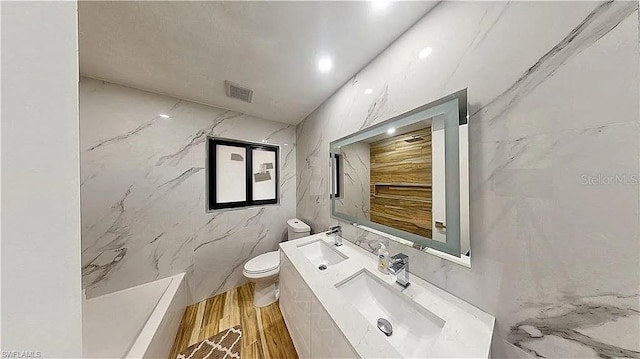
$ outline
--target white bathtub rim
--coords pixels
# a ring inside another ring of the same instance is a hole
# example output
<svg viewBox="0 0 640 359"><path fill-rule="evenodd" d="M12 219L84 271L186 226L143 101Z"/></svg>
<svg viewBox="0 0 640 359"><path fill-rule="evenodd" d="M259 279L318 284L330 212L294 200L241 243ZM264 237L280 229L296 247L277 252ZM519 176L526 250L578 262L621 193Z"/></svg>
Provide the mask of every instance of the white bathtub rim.
<svg viewBox="0 0 640 359"><path fill-rule="evenodd" d="M136 339L129 350L125 358L143 358L150 345L164 318L185 277L185 273L181 273L170 277L165 278L162 280L170 280L170 282L144 325L141 329Z"/></svg>
<svg viewBox="0 0 640 359"><path fill-rule="evenodd" d="M185 273L181 273L173 276L155 280L155 281L145 283L123 289L117 291L104 294L97 296L91 297L86 293L86 289L82 289L87 302L90 301L101 299L109 298L113 296L117 296L123 293L137 290L143 287L148 286L151 284L158 284L162 282L169 282L175 277ZM171 285L169 283L167 286Z"/></svg>

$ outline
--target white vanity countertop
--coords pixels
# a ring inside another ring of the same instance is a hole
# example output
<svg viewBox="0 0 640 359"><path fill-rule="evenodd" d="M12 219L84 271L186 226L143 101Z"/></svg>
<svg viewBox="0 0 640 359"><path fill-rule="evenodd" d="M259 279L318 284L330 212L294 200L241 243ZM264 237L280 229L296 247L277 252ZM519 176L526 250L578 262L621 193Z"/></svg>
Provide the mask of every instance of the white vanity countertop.
<svg viewBox="0 0 640 359"><path fill-rule="evenodd" d="M488 358L495 318L480 309L413 275L409 275L411 284L406 290L394 282L396 277L392 274L384 275L377 270L377 257L346 240L342 246L334 248L349 258L322 271L318 270L297 247L320 239L328 243L333 244L333 237L328 237L324 232L314 235L279 244L282 251L297 270L322 305L359 355L365 358L397 358L401 356L378 328L370 324L364 317L337 289L336 285L360 271L364 268L399 292L442 319L445 323L435 343L423 357L428 358Z"/></svg>

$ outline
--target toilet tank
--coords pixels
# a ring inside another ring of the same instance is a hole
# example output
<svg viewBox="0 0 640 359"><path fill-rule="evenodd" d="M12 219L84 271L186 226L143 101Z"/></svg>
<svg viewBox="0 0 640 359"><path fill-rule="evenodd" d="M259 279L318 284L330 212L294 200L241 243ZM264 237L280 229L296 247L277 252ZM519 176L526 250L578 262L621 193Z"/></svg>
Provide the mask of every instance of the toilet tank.
<svg viewBox="0 0 640 359"><path fill-rule="evenodd" d="M296 218L287 220L288 230L288 240L291 240L311 235L310 234L311 229L307 224Z"/></svg>

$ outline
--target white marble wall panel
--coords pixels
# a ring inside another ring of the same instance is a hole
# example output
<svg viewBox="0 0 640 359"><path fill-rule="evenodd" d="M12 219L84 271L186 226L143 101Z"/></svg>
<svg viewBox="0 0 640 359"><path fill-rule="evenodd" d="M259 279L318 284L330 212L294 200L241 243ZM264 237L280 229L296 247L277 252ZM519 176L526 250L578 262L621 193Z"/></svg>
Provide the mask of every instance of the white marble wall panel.
<svg viewBox="0 0 640 359"><path fill-rule="evenodd" d="M83 285L90 297L119 290L186 271L191 302L204 299L243 283L242 268L247 260L261 253L277 249L277 244L286 236L286 219L295 217L295 127L271 121L81 77L80 93L82 237ZM206 136L215 136L281 145L281 196L279 205L212 213L205 213ZM159 114L168 114L170 118L162 118Z"/></svg>
<svg viewBox="0 0 640 359"><path fill-rule="evenodd" d="M336 200L336 211L356 218L370 220L370 169L371 165L370 156L370 144L362 142L358 142L341 147L340 152L342 156L341 163L342 190L341 197Z"/></svg>
<svg viewBox="0 0 640 359"><path fill-rule="evenodd" d="M330 218L327 174L329 142L463 88L469 88L470 114L470 204L472 268L468 269L447 261L389 241L343 223L345 237L374 252L381 241L389 244L391 254L401 251L411 256L412 272L496 316L497 322L493 357L640 357L640 274L637 267L640 250L640 191L636 180L640 170L638 2L442 2L297 126L297 216L318 232L337 222ZM600 176L627 176L628 183L607 183ZM434 49L429 57L420 61L416 53L427 46ZM587 176L592 176L598 184L585 184ZM370 96L363 93L368 87L375 90Z"/></svg>

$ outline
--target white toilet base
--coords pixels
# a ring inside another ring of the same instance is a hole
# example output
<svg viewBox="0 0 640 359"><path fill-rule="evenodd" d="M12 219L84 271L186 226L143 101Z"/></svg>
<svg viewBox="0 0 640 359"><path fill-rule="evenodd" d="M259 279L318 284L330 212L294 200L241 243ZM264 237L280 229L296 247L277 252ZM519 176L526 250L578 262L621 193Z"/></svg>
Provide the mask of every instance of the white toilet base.
<svg viewBox="0 0 640 359"><path fill-rule="evenodd" d="M255 282L254 296L253 303L255 307L264 307L269 305L277 301L276 284L276 279L268 281L261 280Z"/></svg>

